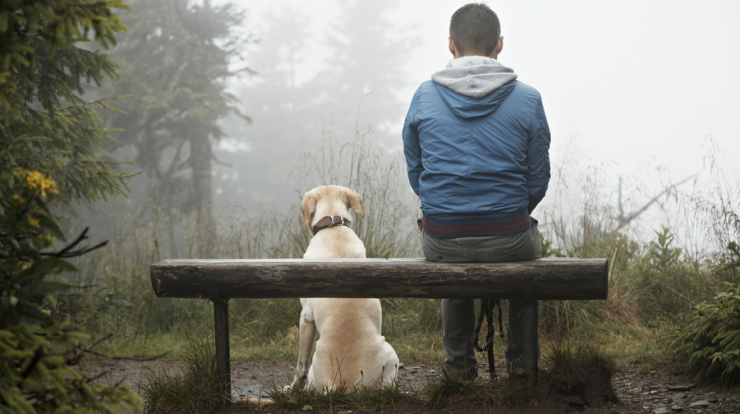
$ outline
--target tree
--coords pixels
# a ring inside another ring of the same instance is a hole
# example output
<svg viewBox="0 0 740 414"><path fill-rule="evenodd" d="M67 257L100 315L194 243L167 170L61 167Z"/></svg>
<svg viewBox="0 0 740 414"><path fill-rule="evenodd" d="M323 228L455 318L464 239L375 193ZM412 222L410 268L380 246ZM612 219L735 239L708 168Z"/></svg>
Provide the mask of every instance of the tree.
<svg viewBox="0 0 740 414"><path fill-rule="evenodd" d="M224 135L218 121L232 114L246 120L237 109L235 97L226 92L227 82L238 73L228 68L248 39L237 32L237 27L243 20L243 14L230 4L216 7L206 0L201 6L185 0L139 1L131 2L132 11L122 17L130 31L121 37L121 43L112 53L113 58L122 63L121 80L108 85L102 93L108 95L129 94L133 97L120 106L126 112L113 114L106 119L107 125L126 129L119 134L113 149L134 148L136 165L155 181L159 196L170 206L177 206L188 212L195 211L207 218L211 218L213 143Z"/></svg>
<svg viewBox="0 0 740 414"><path fill-rule="evenodd" d="M394 36L394 27L383 15L396 5L390 1L364 2L352 0L338 3L339 15L325 33L325 44L315 49L326 61L325 67L313 78L306 79L305 72L309 71L305 53L314 41L308 29L307 17L298 12L284 8L267 14L264 20L266 29L260 37L259 50L251 59L258 73L251 85L240 93L247 112L253 116L254 123L245 131L232 127L232 135L247 139L249 152L224 152L219 156L234 163L234 169L222 168L218 185L232 202L237 194L241 201L253 207L268 200L281 208L300 200L295 193L301 173L296 170L306 162L300 156L325 142L325 148L340 149L363 138L374 141L387 148L401 145L394 127L403 120L406 109L396 95L397 91L406 86L402 66L410 44Z"/></svg>
<svg viewBox="0 0 740 414"><path fill-rule="evenodd" d="M96 150L111 140L107 130L99 128L101 120L95 107L112 109L105 101L85 102L82 98L84 82L100 83L104 77L114 77L117 66L103 53L80 49L74 44L87 40L90 34L105 47L116 43L114 32L126 29L110 9L126 7L121 0L111 0L92 3L85 1L44 0L5 2L0 3L0 154L0 192L4 197L13 188L16 181L15 173L24 169L35 170L52 177L55 181L62 200L68 202L72 199L90 201L122 192L122 188L128 175L115 172L109 163L97 157Z"/></svg>
<svg viewBox="0 0 740 414"><path fill-rule="evenodd" d="M347 126L354 128L358 118L360 124L370 124L377 134L385 135L382 139L385 145L399 145L398 132L389 130L391 126L402 121L406 111L396 94L401 89L406 86L402 66L408 55L413 39L400 40L394 36L394 26L382 15L398 3L390 0L383 0L371 2L355 0L340 3L340 14L335 23L330 28L327 45L330 51L327 69L320 74L317 80L318 85L326 99L327 105L335 115L334 119L340 128Z"/></svg>
<svg viewBox="0 0 740 414"><path fill-rule="evenodd" d="M54 276L64 270L76 270L65 258L76 257L100 246L80 247L86 232L58 251L53 250L53 240L65 238L47 204L82 199L91 200L122 192L127 175L114 172L108 163L97 156L96 151L110 139L94 107L110 108L103 100L87 104L81 97L85 81L99 83L105 77L115 76L116 65L103 53L79 49L77 43L89 40L90 35L105 47L116 42L115 33L125 29L112 9L127 7L119 0L89 2L85 0L0 1L0 406L3 412L18 413L57 412L117 412L121 409L135 409L140 403L139 397L125 388L95 385L74 367L84 355L86 335L69 331L68 323L55 324L47 313L52 295L70 287Z"/></svg>
<svg viewBox="0 0 740 414"><path fill-rule="evenodd" d="M253 122L246 128L238 118L233 118L224 123L224 128L233 141L230 150L220 150L218 156L229 165L217 166L216 185L229 201L251 206L268 201L282 207L299 200L293 191L295 187L288 184L291 174L298 164L301 149L320 142L321 113L315 102L315 94L310 82L299 78L305 66L306 51L311 42L308 27L309 16L292 8L285 6L277 11L268 12L261 21L264 30L260 35L259 50L249 57L257 74L249 80L251 84L240 91L243 111L250 114Z"/></svg>

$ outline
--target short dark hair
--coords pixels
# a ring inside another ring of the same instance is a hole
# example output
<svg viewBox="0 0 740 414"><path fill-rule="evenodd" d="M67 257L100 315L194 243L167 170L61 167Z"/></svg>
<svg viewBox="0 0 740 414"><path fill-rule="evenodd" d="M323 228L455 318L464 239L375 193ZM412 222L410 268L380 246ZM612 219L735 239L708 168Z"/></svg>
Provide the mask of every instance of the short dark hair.
<svg viewBox="0 0 740 414"><path fill-rule="evenodd" d="M479 53L484 52L486 56L490 55L494 50L499 40L501 31L499 19L494 11L489 8L486 4L480 3L470 3L459 8L452 16L450 24L450 36L453 40L456 48L459 53L463 55L473 52Z"/></svg>

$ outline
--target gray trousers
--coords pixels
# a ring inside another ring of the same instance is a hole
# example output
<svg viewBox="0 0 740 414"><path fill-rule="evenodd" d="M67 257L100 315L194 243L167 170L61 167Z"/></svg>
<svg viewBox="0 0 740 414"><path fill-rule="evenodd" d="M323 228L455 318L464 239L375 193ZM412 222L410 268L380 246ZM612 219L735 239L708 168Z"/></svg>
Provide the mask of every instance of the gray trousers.
<svg viewBox="0 0 740 414"><path fill-rule="evenodd" d="M511 235L483 237L471 237L452 239L438 239L422 232L422 248L425 258L430 261L451 263L470 262L507 262L531 260L541 258L541 244L536 220L532 219L532 225L527 231ZM477 360L473 344L476 321L475 299L442 299L442 308L444 329L443 340L446 351L445 363L448 370L458 374L464 379L471 379L477 375ZM523 300L507 300L507 344L505 352L508 367L523 369ZM539 353L539 341L537 347Z"/></svg>

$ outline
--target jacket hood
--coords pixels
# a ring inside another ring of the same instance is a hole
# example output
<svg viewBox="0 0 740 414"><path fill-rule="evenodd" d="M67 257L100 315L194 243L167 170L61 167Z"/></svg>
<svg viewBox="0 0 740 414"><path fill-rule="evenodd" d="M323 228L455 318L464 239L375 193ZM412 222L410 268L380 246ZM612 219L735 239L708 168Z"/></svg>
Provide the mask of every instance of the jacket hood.
<svg viewBox="0 0 740 414"><path fill-rule="evenodd" d="M497 60L481 56L469 56L451 60L445 68L432 75L432 79L444 101L456 115L465 118L472 118L486 115L495 111L514 88L517 76L513 70L500 64Z"/></svg>

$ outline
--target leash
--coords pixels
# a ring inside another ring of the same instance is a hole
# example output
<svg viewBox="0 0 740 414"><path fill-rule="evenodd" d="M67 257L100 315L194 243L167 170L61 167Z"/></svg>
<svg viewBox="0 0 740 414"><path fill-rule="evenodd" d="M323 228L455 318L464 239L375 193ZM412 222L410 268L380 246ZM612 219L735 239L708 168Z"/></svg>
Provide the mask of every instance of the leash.
<svg viewBox="0 0 740 414"><path fill-rule="evenodd" d="M500 338L504 339L504 334L502 322L502 311L499 299L481 299L480 313L478 319L475 330L474 339L474 347L477 351L482 353L487 352L490 375L492 379L496 377L495 370L495 365L493 347L494 338L493 317L493 311L496 306L498 306L498 314L499 332ZM479 345L479 335L484 319L487 319L487 327L486 344L482 349Z"/></svg>

